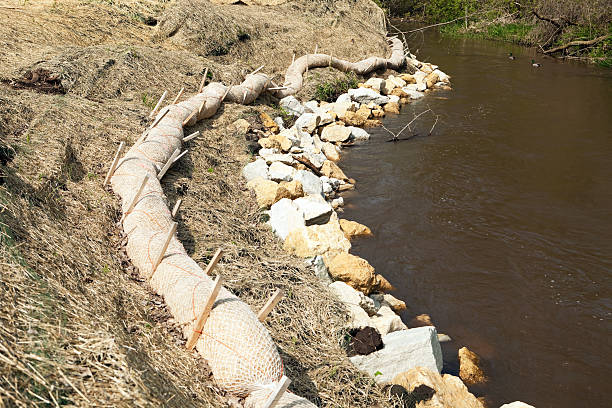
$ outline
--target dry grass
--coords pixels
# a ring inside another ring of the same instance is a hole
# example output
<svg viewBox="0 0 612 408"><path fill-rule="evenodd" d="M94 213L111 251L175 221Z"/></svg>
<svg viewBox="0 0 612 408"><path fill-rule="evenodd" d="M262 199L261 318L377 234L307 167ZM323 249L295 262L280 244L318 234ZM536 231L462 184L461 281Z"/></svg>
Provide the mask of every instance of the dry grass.
<svg viewBox="0 0 612 408"><path fill-rule="evenodd" d="M269 9L227 5L213 10L207 2L123 1L74 1L60 2L16 2L0 9L0 58L7 62L0 66L0 146L1 153L0 220L2 246L0 250L0 406L226 406L226 397L212 384L205 362L183 349L184 343L162 301L141 283L122 250L122 238L116 226L118 207L115 196L101 187L104 174L120 140L132 144L147 123L148 112L165 88L173 95L184 85L188 94L196 90L205 67L210 67L214 77L227 83L239 81L247 70L266 62L266 72L281 73L290 62L293 51L300 55L315 43L339 56L354 59L385 52L385 44L365 11L350 1L297 1ZM186 146L191 152L164 177L164 190L172 202L180 196L184 200L179 219L179 236L193 258L204 265L218 246L226 253L218 269L229 279L227 286L257 311L277 287L288 294L266 321L293 381L291 389L322 406L384 406L388 404L378 388L349 364L344 351L345 333L337 331L347 316L301 262L285 254L270 231L261 223L259 210L240 176L240 169L249 160L244 137L227 131L227 126L241 116L253 121L260 110L272 111L271 107L225 105L216 117L197 125L203 134ZM213 56L206 50L227 40L213 35L214 26L202 26L213 40L209 45L203 37L200 52L188 32L200 30L197 17L181 26L175 36L162 35L164 31L144 25L141 17L173 15L167 10L187 5L216 12L225 26L249 29L249 40L232 43L226 56ZM33 89L14 89L10 84L36 68L58 74L66 94L42 94ZM334 74L322 70L310 73L309 86ZM346 36L350 31L355 45Z"/></svg>

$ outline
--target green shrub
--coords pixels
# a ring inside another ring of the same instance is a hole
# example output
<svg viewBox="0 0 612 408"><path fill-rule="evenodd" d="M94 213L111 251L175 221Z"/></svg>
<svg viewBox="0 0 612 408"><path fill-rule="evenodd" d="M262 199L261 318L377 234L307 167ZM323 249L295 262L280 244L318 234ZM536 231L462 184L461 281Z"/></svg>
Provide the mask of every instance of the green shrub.
<svg viewBox="0 0 612 408"><path fill-rule="evenodd" d="M338 96L346 92L350 89L358 87L358 82L354 73L350 73L345 75L345 77L328 82L323 83L317 86L315 93L315 98L320 101L334 102Z"/></svg>

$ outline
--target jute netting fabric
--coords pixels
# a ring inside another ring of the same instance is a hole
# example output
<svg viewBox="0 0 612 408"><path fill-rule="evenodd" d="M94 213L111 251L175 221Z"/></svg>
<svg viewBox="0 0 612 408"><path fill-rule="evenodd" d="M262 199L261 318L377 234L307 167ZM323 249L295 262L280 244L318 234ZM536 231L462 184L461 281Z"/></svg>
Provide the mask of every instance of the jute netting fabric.
<svg viewBox="0 0 612 408"><path fill-rule="evenodd" d="M251 103L270 86L270 79L264 74L247 75L244 83L229 88L220 83L211 83L200 93L183 102L165 107L157 115L154 127L145 132L119 163L111 179L112 189L120 196L123 214L123 228L128 237L127 252L133 263L149 281L153 289L163 297L176 321L182 326L185 337L189 338L194 331L196 322L212 292L214 282L187 253L174 232L160 263L155 267L174 222L157 175L176 151L180 150L184 136L183 125L193 125L199 120L213 116L224 100L240 103ZM222 287L196 344L197 351L207 360L217 384L229 393L245 398L245 405L252 408L263 407L284 374L283 363L270 335L247 304ZM312 61L300 58L288 70L286 80L291 85L283 92L301 89L301 74L307 67L320 66L324 56L334 66L345 71L354 70L360 73L385 66L399 68L400 60L405 61L402 44L399 40L394 40L392 59L371 58L358 63L350 63L321 54L314 54ZM311 402L285 391L276 407L314 407ZM148 179L138 195L146 175ZM296 75L300 75L299 84L295 82Z"/></svg>

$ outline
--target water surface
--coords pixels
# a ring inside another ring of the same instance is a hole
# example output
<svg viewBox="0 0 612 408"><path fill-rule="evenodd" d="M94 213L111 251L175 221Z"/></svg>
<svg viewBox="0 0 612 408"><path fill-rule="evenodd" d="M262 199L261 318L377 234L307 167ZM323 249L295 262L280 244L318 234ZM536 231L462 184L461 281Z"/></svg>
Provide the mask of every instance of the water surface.
<svg viewBox="0 0 612 408"><path fill-rule="evenodd" d="M466 345L485 359L491 382L475 393L487 396L493 407L519 399L540 408L609 407L612 400L610 373L612 362L612 73L602 68L541 58L530 50L511 45L480 40L450 39L429 32L413 49L420 48L419 59L434 62L452 76L453 90L432 93L404 108L401 115L385 119L385 126L396 132L416 114L430 107L440 117L432 136L396 143L385 142L389 135L382 129L372 129L372 141L346 152L341 164L348 176L357 179L357 190L346 195L345 217L371 226L375 237L355 242L352 252L364 257L397 287L395 294L410 306L402 316L407 323L415 314L428 313L441 332L449 334L455 343L446 347L445 371L456 374L456 348ZM433 123L431 116L418 122L416 132L425 135ZM543 64L538 70L529 64L533 56ZM518 60L510 61L506 53L513 52Z"/></svg>

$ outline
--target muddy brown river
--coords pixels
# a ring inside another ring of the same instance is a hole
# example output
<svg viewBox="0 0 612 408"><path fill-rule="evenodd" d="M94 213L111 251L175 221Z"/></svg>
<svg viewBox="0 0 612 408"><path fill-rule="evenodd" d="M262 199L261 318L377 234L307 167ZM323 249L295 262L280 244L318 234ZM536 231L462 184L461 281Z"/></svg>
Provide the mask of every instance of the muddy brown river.
<svg viewBox="0 0 612 408"><path fill-rule="evenodd" d="M540 408L610 407L612 401L612 70L543 58L531 50L507 44L471 39L451 39L432 32L412 44L420 60L431 61L452 76L453 90L432 93L404 108L401 115L385 119L385 126L396 132L416 114L430 107L440 118L431 136L423 138L433 123L431 116L424 115L414 130L422 135L409 141L388 144L389 135L382 129L371 129L372 141L349 150L340 163L347 174L357 180L357 190L347 194L344 216L370 226L376 236L355 242L352 252L366 259L398 288L393 294L406 301L409 308L403 315L405 323L421 312L429 314L440 332L451 335L453 342L444 344L446 372L458 374L457 349L465 345L483 357L490 382L471 391L487 397L491 407L519 399ZM542 63L541 69L530 66L532 57ZM508 60L509 51L518 57L515 61Z"/></svg>

